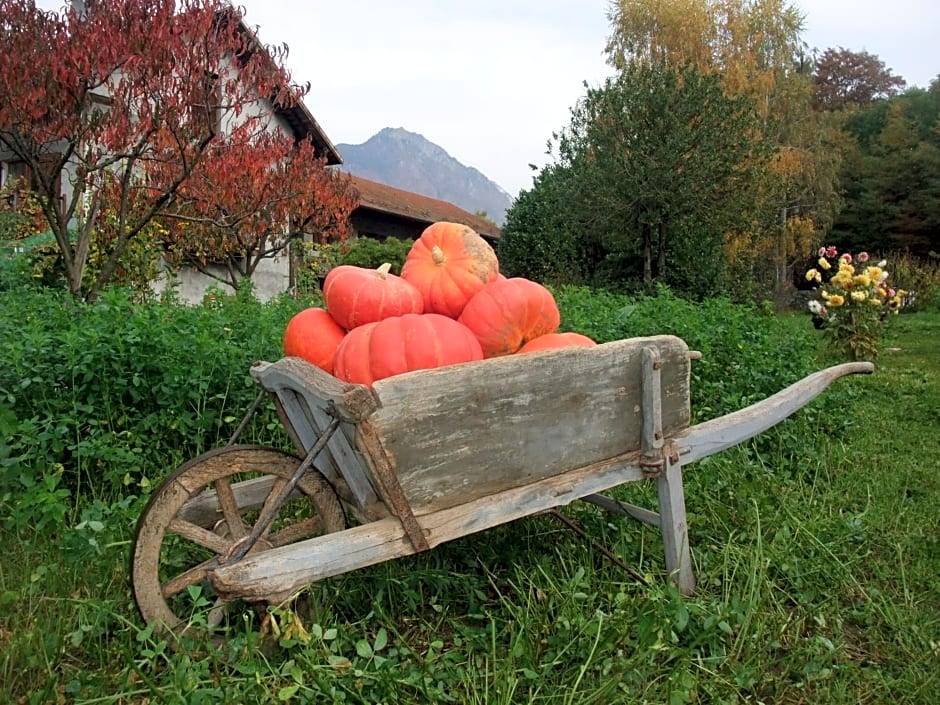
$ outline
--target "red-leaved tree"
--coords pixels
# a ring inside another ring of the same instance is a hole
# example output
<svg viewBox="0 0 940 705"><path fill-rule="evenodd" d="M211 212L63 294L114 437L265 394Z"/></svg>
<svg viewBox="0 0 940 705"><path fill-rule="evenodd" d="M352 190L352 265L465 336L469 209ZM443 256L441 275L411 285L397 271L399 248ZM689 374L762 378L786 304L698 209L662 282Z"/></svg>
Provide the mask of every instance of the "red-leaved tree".
<svg viewBox="0 0 940 705"><path fill-rule="evenodd" d="M129 242L146 234L154 219L187 217L206 226L215 222L222 230L248 240L252 225L266 224L255 233L259 241L243 250L270 253L275 232L281 245L304 228L334 222L341 237L348 208L343 183L327 174L322 159L313 158L313 148L275 127L274 115L295 105L308 88L294 85L283 63L288 48L263 46L242 21L241 12L222 0L110 0L53 12L39 10L31 0L0 0L0 151L4 160L20 160L28 169L61 253L70 292L93 297L112 277ZM97 243L96 221L102 212L108 212L109 237ZM101 262L91 278L86 275L89 252L94 242ZM232 242L220 236L220 247Z"/></svg>
<svg viewBox="0 0 940 705"><path fill-rule="evenodd" d="M169 262L178 265L187 265L238 290L240 281L250 277L264 258L283 254L291 242L305 237L321 242L346 238L349 233L349 216L359 198L346 175L325 168L325 157L317 156L311 143L288 144L276 134L268 133L254 139L248 148L233 150L228 142L238 136L228 136L213 145L161 217ZM153 172L156 181L173 179L172 169Z"/></svg>

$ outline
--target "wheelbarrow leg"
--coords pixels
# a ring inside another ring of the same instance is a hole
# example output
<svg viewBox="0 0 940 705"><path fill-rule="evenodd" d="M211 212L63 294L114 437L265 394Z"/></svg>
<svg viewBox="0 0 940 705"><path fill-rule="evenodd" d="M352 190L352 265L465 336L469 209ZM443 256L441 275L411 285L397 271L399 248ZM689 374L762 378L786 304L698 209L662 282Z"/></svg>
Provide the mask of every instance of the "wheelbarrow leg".
<svg viewBox="0 0 940 705"><path fill-rule="evenodd" d="M681 462L672 462L667 456L664 469L657 479L657 488L661 530L665 551L665 564L671 580L676 584L683 595L691 595L695 588L695 578L692 570L686 513L684 498Z"/></svg>

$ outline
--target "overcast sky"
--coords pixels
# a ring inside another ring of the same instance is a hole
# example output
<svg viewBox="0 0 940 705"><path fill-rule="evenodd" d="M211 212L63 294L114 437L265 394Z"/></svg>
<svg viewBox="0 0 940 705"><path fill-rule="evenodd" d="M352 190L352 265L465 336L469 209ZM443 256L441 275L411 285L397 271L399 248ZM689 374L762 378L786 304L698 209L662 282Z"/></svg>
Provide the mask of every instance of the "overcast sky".
<svg viewBox="0 0 940 705"><path fill-rule="evenodd" d="M421 134L467 166L474 166L513 195L531 185L530 163L544 165L546 141L569 122L569 110L584 92L583 81L596 85L609 73L602 52L608 33L606 0L235 0L246 8L246 24L258 27L261 40L269 44L287 43L291 51L286 63L297 83L310 82L312 89L305 101L333 143L361 144L383 127L400 127ZM936 0L796 0L807 24L804 38L811 48L840 47L874 54L909 84L926 88L940 72L940 2ZM60 8L60 0L40 0L41 7Z"/></svg>

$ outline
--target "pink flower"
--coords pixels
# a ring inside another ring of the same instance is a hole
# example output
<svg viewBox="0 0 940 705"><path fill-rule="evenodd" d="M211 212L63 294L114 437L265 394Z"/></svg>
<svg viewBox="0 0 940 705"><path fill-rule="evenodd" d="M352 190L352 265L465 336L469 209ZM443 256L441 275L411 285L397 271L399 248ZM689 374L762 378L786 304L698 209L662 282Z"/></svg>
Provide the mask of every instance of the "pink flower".
<svg viewBox="0 0 940 705"><path fill-rule="evenodd" d="M827 250L828 249L824 246L819 248L818 253L818 257L822 257L826 256Z"/></svg>
<svg viewBox="0 0 940 705"><path fill-rule="evenodd" d="M859 262L863 263L868 261L869 259L869 254L866 252L862 252L858 254L857 258Z"/></svg>
<svg viewBox="0 0 940 705"><path fill-rule="evenodd" d="M840 260L848 264L852 264L852 255L849 253L844 253L840 258Z"/></svg>
<svg viewBox="0 0 940 705"><path fill-rule="evenodd" d="M838 253L836 247L832 246L828 246L826 249L825 256L831 258L835 257Z"/></svg>

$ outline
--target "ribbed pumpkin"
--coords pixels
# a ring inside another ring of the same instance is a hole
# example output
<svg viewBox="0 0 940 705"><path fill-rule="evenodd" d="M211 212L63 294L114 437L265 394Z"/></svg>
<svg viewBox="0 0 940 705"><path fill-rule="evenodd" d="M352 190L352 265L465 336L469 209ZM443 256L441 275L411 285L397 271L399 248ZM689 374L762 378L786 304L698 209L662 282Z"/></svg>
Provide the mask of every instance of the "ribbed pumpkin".
<svg viewBox="0 0 940 705"><path fill-rule="evenodd" d="M323 287L323 295L327 310L340 325L348 330L364 324L408 313L423 313L424 303L421 293L412 285L400 277L390 273L391 265L386 263L377 269L372 269L349 265L341 265L334 268L327 274Z"/></svg>
<svg viewBox="0 0 940 705"><path fill-rule="evenodd" d="M285 356L299 357L332 374L336 350L347 333L332 317L327 311L321 308L312 307L300 311L291 318L285 329L283 343Z"/></svg>
<svg viewBox="0 0 940 705"><path fill-rule="evenodd" d="M458 320L473 332L479 341L486 358L515 353L530 340L556 331L560 323L560 313L552 294L543 286L526 278L517 277L504 280L498 280L488 284L468 302Z"/></svg>
<svg viewBox="0 0 940 705"><path fill-rule="evenodd" d="M487 284L495 279L498 273L498 262L494 250L481 236L468 226L456 223L442 221L433 224L424 230L411 249L403 266L401 276L415 286L423 295L425 312L442 314L456 319L470 298Z"/></svg>
<svg viewBox="0 0 940 705"><path fill-rule="evenodd" d="M350 331L338 348L334 365L334 375L343 381L367 385L384 378L411 371L483 359L483 353L479 343L467 328L451 318L433 314L407 314L360 326Z"/></svg>
<svg viewBox="0 0 940 705"><path fill-rule="evenodd" d="M517 352L522 353L569 347L593 347L597 345L595 341L584 335L573 332L563 332L561 333L551 333L534 338L530 340L520 348Z"/></svg>

